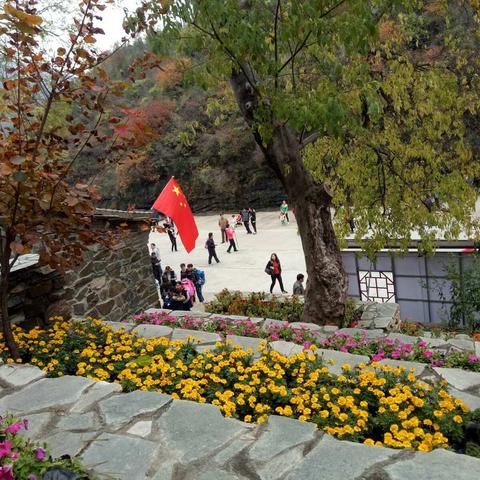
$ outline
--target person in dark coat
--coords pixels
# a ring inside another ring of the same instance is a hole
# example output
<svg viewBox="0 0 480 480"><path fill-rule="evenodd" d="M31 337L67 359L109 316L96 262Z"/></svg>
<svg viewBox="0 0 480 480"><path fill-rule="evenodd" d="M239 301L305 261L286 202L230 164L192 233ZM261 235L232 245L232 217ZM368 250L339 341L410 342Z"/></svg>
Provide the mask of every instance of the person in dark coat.
<svg viewBox="0 0 480 480"><path fill-rule="evenodd" d="M241 213L242 219L242 221L246 229L248 235L252 233L249 226L250 218L249 212L247 209L243 209Z"/></svg>
<svg viewBox="0 0 480 480"><path fill-rule="evenodd" d="M282 270L280 261L278 257L275 253L272 253L270 259L265 268L265 270L271 277L272 282L270 288L270 293L272 293L277 280L278 280L282 293L288 293L284 289L283 282L281 274Z"/></svg>
<svg viewBox="0 0 480 480"><path fill-rule="evenodd" d="M157 281L159 285L161 285L162 273L160 258L158 258L156 253L152 251L151 256L151 262L153 274L156 281Z"/></svg>
<svg viewBox="0 0 480 480"><path fill-rule="evenodd" d="M215 242L213 238L213 234L211 231L208 235L208 238L206 242L205 247L208 251L209 255L208 261L208 265L212 263L212 258L214 258L218 264L220 261L217 256L216 251L216 246Z"/></svg>
<svg viewBox="0 0 480 480"><path fill-rule="evenodd" d="M252 233L257 234L256 221L256 213L255 209L250 207L248 210L249 214L249 218L253 229L255 231Z"/></svg>

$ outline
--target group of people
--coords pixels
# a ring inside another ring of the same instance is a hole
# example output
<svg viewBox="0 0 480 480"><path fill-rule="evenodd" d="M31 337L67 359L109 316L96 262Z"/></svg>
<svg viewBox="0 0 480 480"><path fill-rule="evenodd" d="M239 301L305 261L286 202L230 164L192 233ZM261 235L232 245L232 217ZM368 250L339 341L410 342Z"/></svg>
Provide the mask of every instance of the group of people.
<svg viewBox="0 0 480 480"><path fill-rule="evenodd" d="M150 247L153 274L159 286L165 307L174 310L191 310L196 297L200 302L204 301L202 290L205 280L205 273L201 270L194 268L192 264L181 264L179 278L171 267L167 266L163 272L161 267L160 252L153 242ZM222 213L218 221L222 240L221 244L228 243L227 253L238 252L238 242L236 241L235 228L243 224L247 234L256 234L256 211L252 207L243 209L237 214L232 215L230 220ZM276 253L272 253L264 271L271 277L270 293L272 293L277 281L282 293L288 293L284 288L281 263ZM205 245L208 252L208 264L211 265L214 259L216 263L220 263L216 250L216 245L213 232L209 232ZM163 226L170 239L172 252L177 250L175 226L172 219L166 216ZM293 287L293 295L304 295L305 289L303 285L304 275L299 273ZM280 216L282 223L289 222L289 208L285 199L280 206Z"/></svg>
<svg viewBox="0 0 480 480"><path fill-rule="evenodd" d="M161 264L160 253L158 248L155 243L150 243L150 252L153 274L159 288L163 302L163 307L172 310L190 310L197 298L200 303L204 302L202 288L205 283L205 275L204 271L196 268L191 264L181 263L180 268L179 277L170 266L166 266L164 271L162 271Z"/></svg>

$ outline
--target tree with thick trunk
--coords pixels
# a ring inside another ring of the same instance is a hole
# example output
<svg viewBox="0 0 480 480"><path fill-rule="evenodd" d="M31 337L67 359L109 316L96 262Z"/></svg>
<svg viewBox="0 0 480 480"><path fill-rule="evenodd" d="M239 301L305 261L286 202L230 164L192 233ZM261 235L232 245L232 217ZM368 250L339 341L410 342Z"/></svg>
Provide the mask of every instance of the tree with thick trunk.
<svg viewBox="0 0 480 480"><path fill-rule="evenodd" d="M273 125L273 130L266 146L257 131L255 137L263 152L269 166L282 183L289 198L289 202L295 209L295 214L304 252L308 275L305 299L305 307L302 320L306 322L319 323L331 322L336 323L341 321L344 315L347 285L338 242L333 227L331 214L332 202L332 194L324 183L316 182L306 168L302 156L302 146L298 136L288 124ZM253 128L255 124L255 105L258 105L258 101L243 72L233 71L230 82L241 112L247 123Z"/></svg>
<svg viewBox="0 0 480 480"><path fill-rule="evenodd" d="M433 246L438 227L446 237L456 237L462 225L472 233L479 225L470 217L477 193L465 179L480 178L480 168L472 153L472 137L465 134L465 119L477 116L480 104L474 93L478 66L467 59L474 58L479 33L473 22L467 27L469 42L450 41L460 18L474 18L478 11L478 1L436 2L434 9L430 1L362 0L166 0L144 2L142 10L124 23L129 34L147 29L153 42L172 42L171 49L188 47L185 51L211 82L229 81L237 104L269 166L282 183L290 202L294 207L305 256L308 277L303 320L317 323L342 322L346 297L347 282L341 259L339 241L355 224L355 236L373 258L376 251L394 243L401 251L408 248L413 230L419 233L423 250ZM446 35L434 37L440 24ZM438 60L438 51L449 54ZM163 30L155 37L155 27ZM470 68L461 70L466 60ZM335 211L335 226L330 212Z"/></svg>

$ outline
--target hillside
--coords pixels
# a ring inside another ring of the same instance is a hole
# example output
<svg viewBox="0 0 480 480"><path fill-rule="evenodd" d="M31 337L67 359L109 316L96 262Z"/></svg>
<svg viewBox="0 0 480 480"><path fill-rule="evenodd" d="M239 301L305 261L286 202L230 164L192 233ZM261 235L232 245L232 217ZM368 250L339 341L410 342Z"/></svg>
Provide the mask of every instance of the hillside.
<svg viewBox="0 0 480 480"><path fill-rule="evenodd" d="M193 86L184 72L179 73L173 63L167 64L163 70L153 70L126 91L127 104L130 109L146 113L147 125L157 129L156 123L161 116L156 137L146 145L140 159L126 161L122 164L112 163L99 173L90 158L83 160L77 172L79 176L94 176L102 197L101 206L111 208L125 208L132 204L142 208L149 208L169 178L174 175L183 187L194 211L200 212L241 209L245 206L266 209L279 206L283 198L282 187L278 180L272 176L264 164L263 156L254 141L244 122L234 109L225 111L225 99L220 92ZM111 76L120 79L126 76L129 66L147 49L141 41L118 51L109 61L108 69ZM152 109L163 110L152 114ZM219 107L212 109L212 102Z"/></svg>

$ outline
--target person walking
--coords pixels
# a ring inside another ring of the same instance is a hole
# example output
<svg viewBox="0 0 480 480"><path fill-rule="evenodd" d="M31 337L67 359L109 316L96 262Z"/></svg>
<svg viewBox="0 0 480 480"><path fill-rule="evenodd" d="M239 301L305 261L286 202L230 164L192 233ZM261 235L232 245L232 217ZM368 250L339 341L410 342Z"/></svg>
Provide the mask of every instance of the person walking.
<svg viewBox="0 0 480 480"><path fill-rule="evenodd" d="M173 225L171 224L164 224L168 226L165 227L168 235L171 242L171 251L178 251L177 244L175 229Z"/></svg>
<svg viewBox="0 0 480 480"><path fill-rule="evenodd" d="M216 251L216 246L215 242L213 238L213 234L214 233L210 232L208 234L208 238L206 242L205 247L208 251L209 256L208 260L208 264L212 264L212 258L214 258L218 264L220 261L217 256Z"/></svg>
<svg viewBox="0 0 480 480"><path fill-rule="evenodd" d="M227 250L227 253L231 253L231 249L233 248L235 252L238 251L237 247L235 243L235 232L232 226L229 225L226 229L225 234L226 232L227 239L229 242L229 246Z"/></svg>
<svg viewBox="0 0 480 480"><path fill-rule="evenodd" d="M284 200L281 205L280 210L281 214L283 214L287 222L289 223L289 218L288 214L289 208L287 203L286 200Z"/></svg>
<svg viewBox="0 0 480 480"><path fill-rule="evenodd" d="M265 272L271 276L272 282L270 288L270 293L272 293L277 280L278 280L280 288L282 293L288 293L284 289L283 282L281 274L282 270L280 261L278 257L275 253L272 253L270 259L267 264L265 268Z"/></svg>
<svg viewBox="0 0 480 480"><path fill-rule="evenodd" d="M255 231L252 233L257 234L256 221L256 213L255 209L250 207L248 210L249 214L249 218L253 229Z"/></svg>
<svg viewBox="0 0 480 480"><path fill-rule="evenodd" d="M249 224L250 219L249 212L246 208L244 208L241 213L242 221L244 225L248 235L252 233L250 229Z"/></svg>
<svg viewBox="0 0 480 480"><path fill-rule="evenodd" d="M226 234L225 231L228 226L229 223L227 218L225 218L223 212L220 216L218 223L219 226L221 231L222 244L226 242L227 240Z"/></svg>

